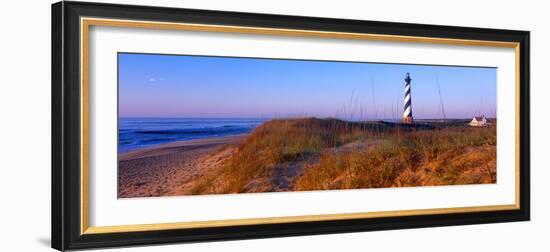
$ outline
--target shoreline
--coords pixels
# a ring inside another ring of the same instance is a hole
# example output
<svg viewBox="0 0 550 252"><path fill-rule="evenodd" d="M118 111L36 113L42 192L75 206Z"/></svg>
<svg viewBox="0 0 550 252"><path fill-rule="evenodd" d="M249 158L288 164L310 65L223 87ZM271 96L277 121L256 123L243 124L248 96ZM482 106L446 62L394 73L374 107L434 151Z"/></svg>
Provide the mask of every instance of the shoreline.
<svg viewBox="0 0 550 252"><path fill-rule="evenodd" d="M229 144L237 144L243 141L244 139L250 133L245 133L243 134L232 135L226 136L220 136L204 138L185 140L178 140L171 142L154 145L136 149L124 152L118 154L118 162L122 161L134 159L144 157L154 156L176 152L188 150L204 148L211 147L216 145Z"/></svg>

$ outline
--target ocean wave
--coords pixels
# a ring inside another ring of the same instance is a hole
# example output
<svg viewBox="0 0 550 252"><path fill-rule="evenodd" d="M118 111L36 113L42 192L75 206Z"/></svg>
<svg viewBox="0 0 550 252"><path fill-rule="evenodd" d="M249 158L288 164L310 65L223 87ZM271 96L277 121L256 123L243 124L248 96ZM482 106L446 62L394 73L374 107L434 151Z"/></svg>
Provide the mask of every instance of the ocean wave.
<svg viewBox="0 0 550 252"><path fill-rule="evenodd" d="M192 129L188 129L166 130L142 130L134 131L134 133L139 134L164 134L168 135L175 134L209 134L224 133L238 131L247 131L251 129L252 128L247 128L241 127L243 128L231 127L222 127L218 128L210 128Z"/></svg>
<svg viewBox="0 0 550 252"><path fill-rule="evenodd" d="M245 120L241 119L202 119L142 119L123 119L119 120L118 141L118 148L119 152L165 143L182 140L187 140L243 134L249 132L264 121L260 120L249 119Z"/></svg>
<svg viewBox="0 0 550 252"><path fill-rule="evenodd" d="M162 142L174 140L174 138L150 138L148 139L143 139L139 141L139 144L143 144L154 143Z"/></svg>

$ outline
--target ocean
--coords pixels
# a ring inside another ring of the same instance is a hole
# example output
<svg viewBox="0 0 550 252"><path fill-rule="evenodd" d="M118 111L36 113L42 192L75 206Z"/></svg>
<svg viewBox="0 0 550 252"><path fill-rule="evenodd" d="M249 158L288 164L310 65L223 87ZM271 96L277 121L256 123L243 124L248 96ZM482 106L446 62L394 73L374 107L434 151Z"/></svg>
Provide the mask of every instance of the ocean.
<svg viewBox="0 0 550 252"><path fill-rule="evenodd" d="M213 137L229 136L248 133L267 119L233 118L229 119L225 118L119 118L118 143L118 152L121 153L137 149L177 141L184 140L201 139Z"/></svg>

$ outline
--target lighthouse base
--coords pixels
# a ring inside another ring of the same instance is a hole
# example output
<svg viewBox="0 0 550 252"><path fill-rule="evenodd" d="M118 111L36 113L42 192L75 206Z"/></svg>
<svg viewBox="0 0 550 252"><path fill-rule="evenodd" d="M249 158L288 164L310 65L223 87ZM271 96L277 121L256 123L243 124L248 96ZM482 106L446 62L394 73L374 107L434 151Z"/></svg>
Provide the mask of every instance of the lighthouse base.
<svg viewBox="0 0 550 252"><path fill-rule="evenodd" d="M403 117L402 122L405 124L412 124L413 122L413 118L411 117Z"/></svg>

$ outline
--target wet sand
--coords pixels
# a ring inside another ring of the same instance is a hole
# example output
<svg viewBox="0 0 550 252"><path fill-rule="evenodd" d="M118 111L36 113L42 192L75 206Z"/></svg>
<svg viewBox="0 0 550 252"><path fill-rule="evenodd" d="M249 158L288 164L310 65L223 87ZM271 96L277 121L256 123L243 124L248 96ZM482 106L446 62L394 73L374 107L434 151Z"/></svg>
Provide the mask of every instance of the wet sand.
<svg viewBox="0 0 550 252"><path fill-rule="evenodd" d="M121 198L158 196L189 195L194 181L199 177L213 172L218 168L237 150L237 146L243 141L246 135L233 136L181 141L161 145L132 151L125 153L119 155L118 180L118 197Z"/></svg>

